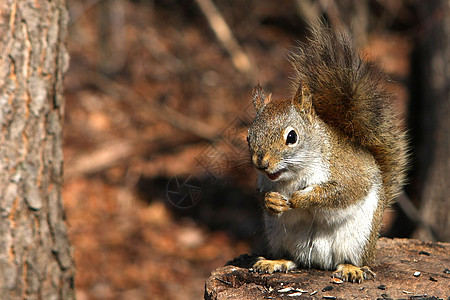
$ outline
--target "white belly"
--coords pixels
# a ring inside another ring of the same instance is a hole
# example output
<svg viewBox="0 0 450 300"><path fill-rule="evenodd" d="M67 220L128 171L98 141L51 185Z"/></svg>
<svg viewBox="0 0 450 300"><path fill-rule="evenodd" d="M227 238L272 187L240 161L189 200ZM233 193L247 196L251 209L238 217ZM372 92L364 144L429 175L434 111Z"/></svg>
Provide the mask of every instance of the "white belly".
<svg viewBox="0 0 450 300"><path fill-rule="evenodd" d="M302 266L326 269L334 269L340 263L350 263L360 267L363 254L371 232L373 216L378 204L379 185L374 185L364 200L357 204L352 205L345 208L306 210L295 209L285 212L280 216L275 216L265 212L265 224L270 253L277 258L286 254L292 259Z"/></svg>

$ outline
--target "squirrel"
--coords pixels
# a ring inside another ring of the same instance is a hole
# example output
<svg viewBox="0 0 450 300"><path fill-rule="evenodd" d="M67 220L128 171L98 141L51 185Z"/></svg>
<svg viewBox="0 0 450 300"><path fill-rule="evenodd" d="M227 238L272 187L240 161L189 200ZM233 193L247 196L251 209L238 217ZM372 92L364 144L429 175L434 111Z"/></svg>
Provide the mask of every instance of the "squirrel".
<svg viewBox="0 0 450 300"><path fill-rule="evenodd" d="M383 212L400 192L405 181L408 159L408 152L406 132L393 110L383 83L387 80L375 63L364 61L353 48L349 37L346 33L333 31L322 24L312 28L308 44L303 43L288 55L295 71L293 81L295 94L291 100L272 100L271 94L266 94L258 83L252 94L256 115L248 131L247 138L252 165L258 170L257 188L264 196L264 219L269 259L262 257L253 265L253 270L262 273L285 272L297 267L316 268L335 271L332 276L351 282L361 282L370 276L375 276L369 267L374 261L376 244L381 226Z"/></svg>

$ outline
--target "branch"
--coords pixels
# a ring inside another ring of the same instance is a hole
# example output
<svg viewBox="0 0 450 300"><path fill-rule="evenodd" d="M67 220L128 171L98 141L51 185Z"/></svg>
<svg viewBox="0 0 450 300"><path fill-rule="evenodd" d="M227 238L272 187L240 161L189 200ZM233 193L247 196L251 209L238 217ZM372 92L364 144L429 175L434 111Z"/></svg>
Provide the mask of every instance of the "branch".
<svg viewBox="0 0 450 300"><path fill-rule="evenodd" d="M209 141L214 139L217 135L218 131L208 124L191 118L173 109L156 103L153 100L150 104L146 103L140 107L135 108L138 109L143 109L150 112L155 117L168 123L174 127ZM93 72L87 75L90 79L93 82L105 93L115 98L122 99L137 99L132 103L138 103L142 102L141 99L145 99L145 96L139 94L133 90L126 86L105 76L98 73Z"/></svg>
<svg viewBox="0 0 450 300"><path fill-rule="evenodd" d="M216 36L219 41L231 57L233 64L240 72L245 74L251 78L253 78L254 72L254 67L251 63L250 60L238 43L229 27L223 17L220 13L217 8L211 0L195 0L195 1L202 11Z"/></svg>

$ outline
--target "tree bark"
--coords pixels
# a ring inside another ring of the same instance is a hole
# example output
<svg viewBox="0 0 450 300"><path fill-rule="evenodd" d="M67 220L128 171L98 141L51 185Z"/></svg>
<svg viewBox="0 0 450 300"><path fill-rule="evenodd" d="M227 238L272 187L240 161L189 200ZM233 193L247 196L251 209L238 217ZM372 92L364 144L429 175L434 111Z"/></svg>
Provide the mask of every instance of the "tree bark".
<svg viewBox="0 0 450 300"><path fill-rule="evenodd" d="M0 299L74 299L74 266L71 247L67 236L62 199L62 176L63 170L62 137L63 99L62 90L63 76L68 66L69 58L64 44L66 35L68 15L64 0L49 1L41 0L1 0L0 5L0 116L1 127L0 140Z"/></svg>
<svg viewBox="0 0 450 300"><path fill-rule="evenodd" d="M420 210L422 218L432 230L420 226L414 236L424 240L450 241L450 186L447 181L450 176L450 43L450 1L428 1L420 2L417 9L421 15L422 29L415 54L417 59L413 74L415 80L413 84L417 90L412 92L414 110L411 114L413 138L415 153L414 161L416 171L413 175L413 184L418 188L412 193L420 196Z"/></svg>

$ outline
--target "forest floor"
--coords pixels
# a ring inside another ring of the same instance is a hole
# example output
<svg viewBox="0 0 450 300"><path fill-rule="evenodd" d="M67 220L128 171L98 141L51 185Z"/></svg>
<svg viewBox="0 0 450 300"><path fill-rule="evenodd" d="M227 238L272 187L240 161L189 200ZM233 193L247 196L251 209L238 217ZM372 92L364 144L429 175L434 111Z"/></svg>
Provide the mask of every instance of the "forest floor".
<svg viewBox="0 0 450 300"><path fill-rule="evenodd" d="M289 77L291 70L285 54L300 40L304 40L304 25L295 13L294 1L275 6L271 1L239 1L239 8L229 3L219 8L250 60L251 68L246 72L233 65L232 56L221 47L204 16L194 2L184 1L174 10L177 1L95 1L87 3L79 1L70 3L71 22L69 26L68 46L72 61L65 80L66 101L64 135L65 171L64 199L70 238L74 251L77 272L76 281L77 299L199 299L203 297L205 280L213 270L240 254L258 250L261 240L261 223L259 207L255 198L255 173L247 164L245 134L253 112L250 99L252 87L258 82L276 98L291 96ZM408 57L411 45L403 35L393 32L370 36L370 53L380 60L390 75L400 83L395 86L400 113L404 110L407 93L404 85L409 71Z"/></svg>

